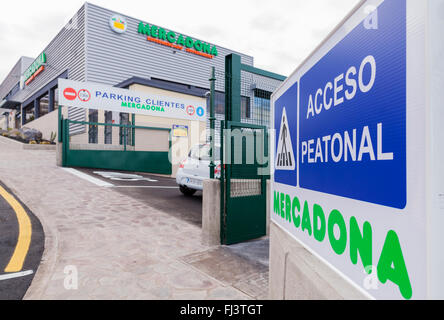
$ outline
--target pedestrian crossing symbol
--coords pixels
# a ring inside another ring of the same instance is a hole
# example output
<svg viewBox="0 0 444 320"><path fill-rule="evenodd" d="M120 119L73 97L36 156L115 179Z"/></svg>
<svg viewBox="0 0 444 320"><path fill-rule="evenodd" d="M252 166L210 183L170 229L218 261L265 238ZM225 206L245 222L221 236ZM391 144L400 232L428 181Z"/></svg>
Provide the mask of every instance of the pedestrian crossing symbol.
<svg viewBox="0 0 444 320"><path fill-rule="evenodd" d="M284 107L282 112L282 116L279 136L277 149L276 160L275 166L276 170L295 170L295 159L290 135L290 131L288 123L288 119L285 107Z"/></svg>

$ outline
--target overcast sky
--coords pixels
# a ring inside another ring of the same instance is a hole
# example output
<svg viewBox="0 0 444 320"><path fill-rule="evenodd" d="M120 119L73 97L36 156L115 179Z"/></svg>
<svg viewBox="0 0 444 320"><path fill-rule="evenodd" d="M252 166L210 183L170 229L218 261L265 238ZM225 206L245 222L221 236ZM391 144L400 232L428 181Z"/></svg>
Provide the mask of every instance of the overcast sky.
<svg viewBox="0 0 444 320"><path fill-rule="evenodd" d="M194 0L185 1L179 0L142 1L138 0L91 0L90 2L123 14L185 34L253 56L255 60L255 66L261 68L288 76L346 15L360 0L224 0L220 1ZM0 84L21 56L36 57L66 24L85 1L79 0L52 1L48 0L32 0L16 1L8 0L1 3L2 18L0 20Z"/></svg>

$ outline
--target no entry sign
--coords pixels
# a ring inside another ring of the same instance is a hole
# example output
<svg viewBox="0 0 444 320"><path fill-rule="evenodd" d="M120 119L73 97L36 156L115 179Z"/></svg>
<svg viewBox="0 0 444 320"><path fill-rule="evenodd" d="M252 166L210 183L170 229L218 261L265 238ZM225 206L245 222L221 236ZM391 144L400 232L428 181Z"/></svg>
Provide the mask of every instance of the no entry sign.
<svg viewBox="0 0 444 320"><path fill-rule="evenodd" d="M444 278L437 270L444 260L444 255L435 243L444 241L441 231L431 232L439 221L443 225L444 205L433 204L443 198L442 167L436 159L443 156L441 125L430 126L438 117L430 118L434 111L439 114L438 101L442 101L442 69L439 55L444 49L437 30L443 29L442 1L370 0L362 2L272 96L273 123L276 130L274 145L275 166L271 200L272 220L368 296L385 299L408 299L444 296ZM435 70L439 70L431 82L429 77ZM428 100L435 94L435 101Z"/></svg>
<svg viewBox="0 0 444 320"><path fill-rule="evenodd" d="M76 99L77 97L77 91L74 89L70 87L68 87L63 90L63 95L68 101L72 101Z"/></svg>

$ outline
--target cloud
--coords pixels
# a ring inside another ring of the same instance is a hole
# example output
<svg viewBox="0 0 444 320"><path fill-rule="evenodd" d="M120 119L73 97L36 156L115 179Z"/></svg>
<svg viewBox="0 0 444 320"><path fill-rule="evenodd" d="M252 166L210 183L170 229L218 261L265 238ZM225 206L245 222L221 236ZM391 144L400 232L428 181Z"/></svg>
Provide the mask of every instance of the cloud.
<svg viewBox="0 0 444 320"><path fill-rule="evenodd" d="M284 29L287 24L288 24L287 20L280 15L276 13L272 12L261 12L250 19L249 23L250 29L270 33L274 33L279 32Z"/></svg>
<svg viewBox="0 0 444 320"><path fill-rule="evenodd" d="M153 1L119 0L92 0L93 3L120 13L190 35L211 43L253 56L256 65L288 76L360 0L318 0L314 1L298 0L226 0L218 2L209 2L205 0L192 0L188 1L172 0ZM42 51L83 4L83 0L58 1L44 0L37 1L26 0L22 1L3 1L2 8L3 15L0 21L0 45L0 58L3 62L0 66L0 83L22 55L35 57Z"/></svg>
<svg viewBox="0 0 444 320"><path fill-rule="evenodd" d="M224 30L223 28L212 25L208 25L202 24L203 25L198 25L194 26L194 30L193 34L197 33L203 36L202 40L203 39L207 39L220 38L224 37Z"/></svg>

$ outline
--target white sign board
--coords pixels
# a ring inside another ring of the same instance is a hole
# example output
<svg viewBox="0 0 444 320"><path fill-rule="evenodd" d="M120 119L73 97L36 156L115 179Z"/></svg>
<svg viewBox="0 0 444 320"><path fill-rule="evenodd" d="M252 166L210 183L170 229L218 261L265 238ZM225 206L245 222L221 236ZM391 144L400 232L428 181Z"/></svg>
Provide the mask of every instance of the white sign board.
<svg viewBox="0 0 444 320"><path fill-rule="evenodd" d="M190 97L185 99L179 98L173 98L157 94L153 94L124 89L88 82L82 82L64 79L59 79L59 105L66 106L90 109L97 109L117 112L141 114L151 116L190 120L201 121L206 121L206 106L202 105L203 99Z"/></svg>
<svg viewBox="0 0 444 320"><path fill-rule="evenodd" d="M272 121L277 134L273 143L275 170L272 176L272 197L270 202L273 222L368 296L380 299L419 299L444 297L444 277L441 270L444 260L443 242L444 213L443 140L442 120L443 82L444 74L440 55L444 47L439 30L443 30L444 0L369 0L362 2L290 77L272 96ZM294 169L291 162L292 157L296 159Z"/></svg>

